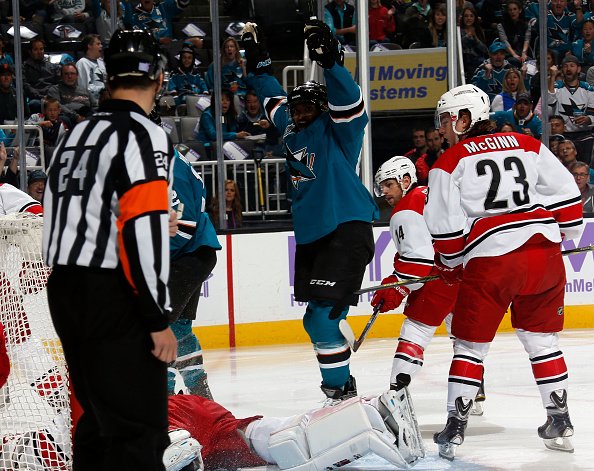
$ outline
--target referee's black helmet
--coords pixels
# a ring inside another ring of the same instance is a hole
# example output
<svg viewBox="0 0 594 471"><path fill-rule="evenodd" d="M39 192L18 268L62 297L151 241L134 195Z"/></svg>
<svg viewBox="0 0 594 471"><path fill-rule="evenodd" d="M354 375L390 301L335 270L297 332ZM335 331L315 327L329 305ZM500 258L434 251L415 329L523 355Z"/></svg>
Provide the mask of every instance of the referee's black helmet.
<svg viewBox="0 0 594 471"><path fill-rule="evenodd" d="M317 106L323 112L328 110L328 105L327 90L325 86L314 81L308 81L294 88L289 94L287 98L287 102L291 116L293 115L294 107L297 103L310 102Z"/></svg>
<svg viewBox="0 0 594 471"><path fill-rule="evenodd" d="M105 60L107 72L110 81L117 77L146 77L152 80L156 80L163 71L165 66L165 59L158 42L151 33L145 30L117 30L112 36L108 47L105 53Z"/></svg>

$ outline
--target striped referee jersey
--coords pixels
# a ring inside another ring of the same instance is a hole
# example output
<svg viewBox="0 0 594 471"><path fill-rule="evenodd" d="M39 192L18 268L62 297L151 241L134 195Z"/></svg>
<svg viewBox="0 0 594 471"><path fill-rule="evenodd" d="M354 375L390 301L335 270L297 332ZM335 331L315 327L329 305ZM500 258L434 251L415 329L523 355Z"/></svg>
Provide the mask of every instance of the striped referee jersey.
<svg viewBox="0 0 594 471"><path fill-rule="evenodd" d="M141 298L141 305L151 311L143 313L148 317L161 318L170 308L167 284L169 273L169 184L171 180L173 148L164 130L149 120L144 112L136 103L125 100L110 100L104 104L96 114L75 126L60 142L51 159L44 198L43 256L48 266L70 266L115 269L121 266L128 281Z"/></svg>

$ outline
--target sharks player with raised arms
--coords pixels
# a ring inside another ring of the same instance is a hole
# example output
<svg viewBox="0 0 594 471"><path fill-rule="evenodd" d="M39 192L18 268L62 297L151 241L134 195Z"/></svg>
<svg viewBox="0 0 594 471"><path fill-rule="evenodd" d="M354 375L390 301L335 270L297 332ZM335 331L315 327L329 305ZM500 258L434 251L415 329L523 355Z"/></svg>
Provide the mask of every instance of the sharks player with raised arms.
<svg viewBox="0 0 594 471"><path fill-rule="evenodd" d="M349 305L356 305L358 297L352 293L359 288L367 265L374 255L374 242L371 222L379 217L379 211L372 197L356 173L365 127L368 122L360 89L343 65L343 51L327 25L317 20L308 20L304 32L311 58L322 66L327 87L315 82L307 82L294 88L288 96L275 78L270 75L270 59L253 23L246 24L242 36L246 54L249 86L256 91L268 118L283 135L289 176L291 180L293 201L292 210L296 243L294 289L295 299L309 302L302 322L314 346L322 377L322 390L331 401L356 394L356 385L349 368L351 351L338 326L340 320L346 318Z"/></svg>
<svg viewBox="0 0 594 471"><path fill-rule="evenodd" d="M569 439L573 432L568 410L568 372L558 341L558 334L563 328L564 314L565 270L560 248L562 238L576 236L583 221L580 193L571 175L543 144L530 136L514 133L491 134L488 96L474 85L463 85L444 93L437 104L436 124L452 146L439 158L429 174L429 193L424 215L439 258L435 260L453 270L442 272L442 276L462 278L453 314L452 332L455 336L454 355L449 374L447 407L448 417L445 428L433 436L442 457L453 460L457 446L463 442L469 412L483 375L483 363L501 320L510 305L512 325L528 356L547 416L546 423L537 429L547 448L570 452L574 449Z"/></svg>

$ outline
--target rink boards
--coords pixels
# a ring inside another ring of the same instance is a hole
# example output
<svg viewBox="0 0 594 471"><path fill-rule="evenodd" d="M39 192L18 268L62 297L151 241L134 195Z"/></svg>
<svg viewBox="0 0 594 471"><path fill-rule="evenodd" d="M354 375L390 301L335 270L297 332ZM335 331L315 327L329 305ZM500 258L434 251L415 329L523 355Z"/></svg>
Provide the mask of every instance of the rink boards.
<svg viewBox="0 0 594 471"><path fill-rule="evenodd" d="M242 346L309 342L302 326L301 319L306 306L293 299L293 273L295 244L293 232L220 235L219 240L223 248L218 254L217 265L203 287L202 294L194 327L204 348L218 348ZM590 251L564 257L567 276L565 310L565 328L594 328L594 252ZM366 287L381 284L381 280L392 272L395 249L387 227L374 227L374 234L376 246L374 260L368 265L361 287ZM370 332L369 337L397 337L403 319L401 306L394 314L382 314ZM359 305L350 309L349 321L357 334L362 330L371 313L369 301L374 293L361 295ZM562 242L564 250L594 244L594 218L587 218L580 237ZM512 331L508 313L498 331ZM437 332L445 335L443 326Z"/></svg>

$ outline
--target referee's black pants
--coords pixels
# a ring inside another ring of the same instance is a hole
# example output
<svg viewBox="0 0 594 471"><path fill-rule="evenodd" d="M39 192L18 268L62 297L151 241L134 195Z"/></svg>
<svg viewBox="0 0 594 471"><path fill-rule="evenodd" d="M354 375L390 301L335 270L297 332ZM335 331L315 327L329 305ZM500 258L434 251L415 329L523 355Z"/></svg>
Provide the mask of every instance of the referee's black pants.
<svg viewBox="0 0 594 471"><path fill-rule="evenodd" d="M113 270L58 266L53 269L48 281L48 301L53 322L62 344L75 393L84 411L78 423L74 439L74 471L137 470L141 471L164 470L162 462L163 451L168 446L167 383L166 365L151 354L152 340L142 321L142 313L136 296L120 270Z"/></svg>

